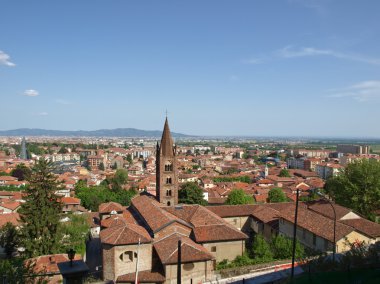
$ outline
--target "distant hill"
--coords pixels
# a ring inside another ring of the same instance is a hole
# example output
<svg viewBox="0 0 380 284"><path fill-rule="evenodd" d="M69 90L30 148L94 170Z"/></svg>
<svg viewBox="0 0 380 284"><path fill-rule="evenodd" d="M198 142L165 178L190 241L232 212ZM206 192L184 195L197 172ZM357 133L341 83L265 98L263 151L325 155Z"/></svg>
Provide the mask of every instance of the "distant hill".
<svg viewBox="0 0 380 284"><path fill-rule="evenodd" d="M69 131L51 130L39 129L21 128L19 129L0 131L0 136L60 136L83 137L161 137L163 131L155 130L143 130L132 128L103 129L91 131L77 130L79 131ZM179 133L172 132L172 137L189 137L191 136Z"/></svg>

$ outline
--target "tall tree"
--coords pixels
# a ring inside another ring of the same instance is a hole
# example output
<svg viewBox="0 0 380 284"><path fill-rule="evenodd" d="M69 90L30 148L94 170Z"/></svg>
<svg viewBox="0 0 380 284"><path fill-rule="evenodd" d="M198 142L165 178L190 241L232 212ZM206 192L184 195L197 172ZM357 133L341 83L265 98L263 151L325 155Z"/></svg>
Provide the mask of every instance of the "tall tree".
<svg viewBox="0 0 380 284"><path fill-rule="evenodd" d="M357 160L347 165L343 172L337 176L327 180L325 187L326 192L333 198L336 203L351 208L367 217L367 218L374 219L374 211L380 208L380 161L363 159L361 160Z"/></svg>
<svg viewBox="0 0 380 284"><path fill-rule="evenodd" d="M230 205L249 204L253 204L254 202L253 197L247 194L241 189L233 189L228 196L226 202L224 203Z"/></svg>
<svg viewBox="0 0 380 284"><path fill-rule="evenodd" d="M61 212L61 205L55 193L59 186L59 183L52 172L53 168L52 163L41 158L32 169L31 175L28 177L29 185L26 191L25 203L22 204L19 211L20 215L20 219L23 224L22 233L22 242L25 249L25 253L27 257L31 257L54 253L58 246L59 239L57 235L57 231L59 223L59 216Z"/></svg>
<svg viewBox="0 0 380 284"><path fill-rule="evenodd" d="M17 177L19 181L23 181L23 180L27 179L28 175L30 175L31 171L29 167L28 167L23 163L16 165L16 168L11 171L11 174L13 177Z"/></svg>
<svg viewBox="0 0 380 284"><path fill-rule="evenodd" d="M13 253L18 245L19 245L20 238L19 237L19 233L17 229L12 223L8 222L0 229L0 246L3 247L8 258L11 258Z"/></svg>
<svg viewBox="0 0 380 284"><path fill-rule="evenodd" d="M279 174L279 177L291 177L291 176L288 170L284 168L284 169L281 170Z"/></svg>
<svg viewBox="0 0 380 284"><path fill-rule="evenodd" d="M196 183L192 182L188 182L184 184L183 184L180 189L178 193L179 201L179 203L192 204L207 205L206 199L205 201L203 197L203 192L202 190Z"/></svg>
<svg viewBox="0 0 380 284"><path fill-rule="evenodd" d="M287 198L285 194L281 188L272 188L268 193L268 197L270 202L275 203L282 202L286 202L287 200Z"/></svg>

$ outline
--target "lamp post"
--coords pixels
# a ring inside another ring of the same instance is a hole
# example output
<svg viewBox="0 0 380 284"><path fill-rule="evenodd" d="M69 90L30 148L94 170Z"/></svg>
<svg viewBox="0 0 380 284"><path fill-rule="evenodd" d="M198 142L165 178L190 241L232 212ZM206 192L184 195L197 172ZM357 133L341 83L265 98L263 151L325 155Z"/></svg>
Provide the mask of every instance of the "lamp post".
<svg viewBox="0 0 380 284"><path fill-rule="evenodd" d="M294 277L294 271L295 259L296 241L297 222L298 212L299 193L299 189L297 188L296 194L296 198L295 215L293 231L293 241L292 256L292 260L291 275L291 279L295 278Z"/></svg>
<svg viewBox="0 0 380 284"><path fill-rule="evenodd" d="M75 256L76 251L71 248L67 253L68 255L68 257L70 261L70 265L72 268L73 264L73 260Z"/></svg>
<svg viewBox="0 0 380 284"><path fill-rule="evenodd" d="M321 193L319 192L316 193L322 198L329 203L333 210L334 215L333 232L333 263L335 263L336 245L336 213L335 208L332 202Z"/></svg>

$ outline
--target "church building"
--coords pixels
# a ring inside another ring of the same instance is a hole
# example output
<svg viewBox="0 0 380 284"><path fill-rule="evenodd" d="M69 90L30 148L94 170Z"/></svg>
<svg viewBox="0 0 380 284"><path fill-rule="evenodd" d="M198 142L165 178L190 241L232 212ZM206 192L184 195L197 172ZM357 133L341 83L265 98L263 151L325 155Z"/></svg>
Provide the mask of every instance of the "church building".
<svg viewBox="0 0 380 284"><path fill-rule="evenodd" d="M103 277L104 281L113 281L117 283L135 283L136 274L138 283L177 283L178 251L178 245L181 244L181 278L184 283L198 283L210 280L215 280L215 273L216 263L226 259L231 260L244 253L247 235L205 207L198 205L178 205L178 180L177 155L169 127L168 120L166 119L162 136L161 143L157 145L156 178L157 182L156 197L144 195L140 195L133 198L130 206L126 208L114 202L103 204L99 207L99 213L101 217L101 227L100 238L102 247Z"/></svg>

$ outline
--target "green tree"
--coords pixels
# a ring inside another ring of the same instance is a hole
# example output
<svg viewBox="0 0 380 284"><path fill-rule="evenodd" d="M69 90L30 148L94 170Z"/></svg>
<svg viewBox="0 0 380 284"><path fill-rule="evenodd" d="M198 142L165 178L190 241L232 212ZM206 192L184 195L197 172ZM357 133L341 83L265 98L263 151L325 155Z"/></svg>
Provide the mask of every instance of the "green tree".
<svg viewBox="0 0 380 284"><path fill-rule="evenodd" d="M273 259L273 254L269 245L261 234L256 234L253 240L252 251L252 255L255 259L266 260L264 261L269 261Z"/></svg>
<svg viewBox="0 0 380 284"><path fill-rule="evenodd" d="M203 199L203 191L196 183L192 182L188 182L184 184L183 184L180 189L178 193L179 199L179 203L192 204L207 205L207 201Z"/></svg>
<svg viewBox="0 0 380 284"><path fill-rule="evenodd" d="M104 163L102 162L100 163L98 168L100 169L98 170L104 171L105 169Z"/></svg>
<svg viewBox="0 0 380 284"><path fill-rule="evenodd" d="M19 235L19 233L17 229L12 223L8 222L0 229L0 246L3 247L8 258L11 258L13 253L19 244L20 240Z"/></svg>
<svg viewBox="0 0 380 284"><path fill-rule="evenodd" d="M271 203L286 202L287 200L287 198L285 194L281 188L272 188L268 193L268 197Z"/></svg>
<svg viewBox="0 0 380 284"><path fill-rule="evenodd" d="M125 169L117 169L115 175L109 181L109 182L111 185L112 190L116 192L122 190L123 190L123 186L127 184L128 180L128 171Z"/></svg>
<svg viewBox="0 0 380 284"><path fill-rule="evenodd" d="M64 146L62 146L58 152L58 154L65 154L69 152L68 149Z"/></svg>
<svg viewBox="0 0 380 284"><path fill-rule="evenodd" d="M271 241L271 247L273 255L275 259L288 259L292 257L292 253L293 241L290 239L282 235L278 235L274 237L273 237ZM304 255L304 249L302 245L300 244L298 240L296 240L296 245L295 258L297 259L301 259Z"/></svg>
<svg viewBox="0 0 380 284"><path fill-rule="evenodd" d="M26 179L31 172L30 168L28 167L23 163L16 165L16 168L11 171L11 176L16 177L17 177L19 181L22 181Z"/></svg>
<svg viewBox="0 0 380 284"><path fill-rule="evenodd" d="M374 211L380 208L380 161L369 159L371 160L364 159L351 162L340 174L335 177L332 177L328 179L325 186L325 190L333 199L338 204L351 208L370 219L374 220Z"/></svg>
<svg viewBox="0 0 380 284"><path fill-rule="evenodd" d="M253 197L247 194L241 189L233 189L228 196L226 202L224 203L230 205L249 204L253 204L254 202Z"/></svg>
<svg viewBox="0 0 380 284"><path fill-rule="evenodd" d="M127 160L131 165L132 161L133 163L132 156L131 154L127 154Z"/></svg>
<svg viewBox="0 0 380 284"><path fill-rule="evenodd" d="M279 177L291 177L291 176L288 170L284 168L284 169L281 170L279 174Z"/></svg>
<svg viewBox="0 0 380 284"><path fill-rule="evenodd" d="M22 203L21 207L18 212L20 213L20 219L23 224L22 233L22 244L25 249L25 253L27 257L32 257L40 255L50 254L55 252L58 246L59 240L57 236L57 231L59 223L59 216L61 212L61 205L55 193L59 187L59 183L52 172L53 168L52 163L41 158L32 169L31 175L28 177L29 185L26 189L25 203Z"/></svg>
<svg viewBox="0 0 380 284"><path fill-rule="evenodd" d="M88 237L90 226L87 218L85 214L80 215L72 214L68 217L71 219L67 222L60 223L58 234L61 240L61 246L60 251L65 252L72 248L79 254L83 256L86 251L86 241Z"/></svg>

